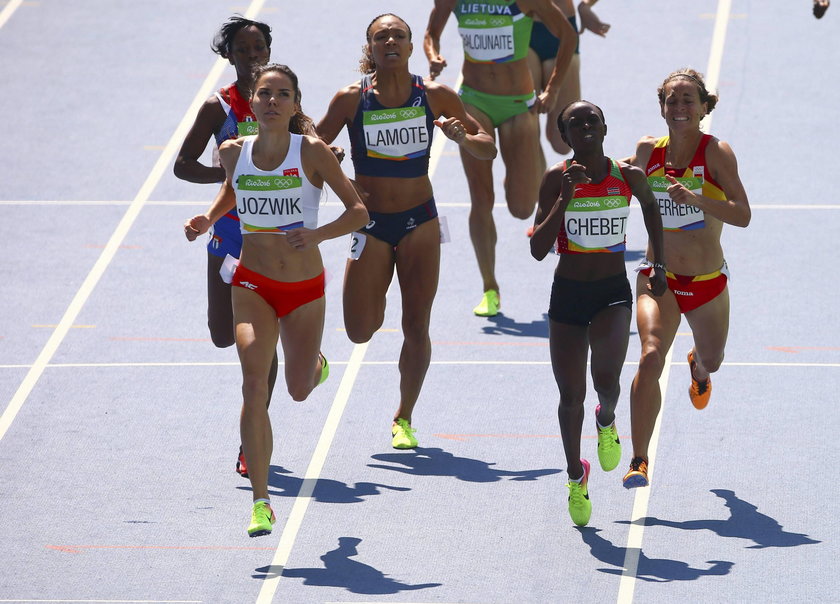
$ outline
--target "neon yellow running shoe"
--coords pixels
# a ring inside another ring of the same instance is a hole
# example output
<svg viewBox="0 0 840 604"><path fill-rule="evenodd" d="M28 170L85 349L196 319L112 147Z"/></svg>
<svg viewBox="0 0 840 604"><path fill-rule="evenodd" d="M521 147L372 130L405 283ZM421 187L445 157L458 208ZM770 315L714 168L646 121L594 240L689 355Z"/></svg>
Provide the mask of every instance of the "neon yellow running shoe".
<svg viewBox="0 0 840 604"><path fill-rule="evenodd" d="M272 530L272 525L276 522L276 518L270 505L264 501L255 502L252 510L251 521L247 531L250 538L271 534Z"/></svg>
<svg viewBox="0 0 840 604"><path fill-rule="evenodd" d="M392 447L398 449L411 449L418 446L418 442L414 435L415 430L411 426L408 421L402 418L397 418L392 425Z"/></svg>
<svg viewBox="0 0 840 604"><path fill-rule="evenodd" d="M596 427L598 434L598 441L597 452L600 465L604 471L610 471L616 468L620 462L622 449L616 426L615 421L608 427L602 428L598 425L597 418L600 408L600 404L596 408Z"/></svg>
<svg viewBox="0 0 840 604"><path fill-rule="evenodd" d="M318 352L322 362L321 376L319 380L318 385L322 384L328 379L330 371L328 362L326 358L322 352Z"/></svg>
<svg viewBox="0 0 840 604"><path fill-rule="evenodd" d="M588 479L590 471L590 464L586 459L580 459L584 469L584 475L580 483L576 482L570 480L567 486L569 488L568 507L569 513L574 523L578 526L587 526L591 515L592 505L588 493Z"/></svg>
<svg viewBox="0 0 840 604"><path fill-rule="evenodd" d="M484 292L484 293L481 303L473 309L474 314L478 316L487 317L495 316L498 314L500 307L500 296L498 291L490 289Z"/></svg>

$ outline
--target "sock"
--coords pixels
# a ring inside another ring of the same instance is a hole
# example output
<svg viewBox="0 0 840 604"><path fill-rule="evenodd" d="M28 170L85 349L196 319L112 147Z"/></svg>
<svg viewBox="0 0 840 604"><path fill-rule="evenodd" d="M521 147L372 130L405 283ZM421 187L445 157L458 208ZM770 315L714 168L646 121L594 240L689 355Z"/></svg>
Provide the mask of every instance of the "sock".
<svg viewBox="0 0 840 604"><path fill-rule="evenodd" d="M269 499L260 498L262 499L257 499L253 501L254 505L261 502L265 503L268 505L270 505L270 503Z"/></svg>
<svg viewBox="0 0 840 604"><path fill-rule="evenodd" d="M607 428L611 426L616 422L614 421L608 425L607 426L601 425L596 416L596 422L597 426L599 429L603 429Z"/></svg>

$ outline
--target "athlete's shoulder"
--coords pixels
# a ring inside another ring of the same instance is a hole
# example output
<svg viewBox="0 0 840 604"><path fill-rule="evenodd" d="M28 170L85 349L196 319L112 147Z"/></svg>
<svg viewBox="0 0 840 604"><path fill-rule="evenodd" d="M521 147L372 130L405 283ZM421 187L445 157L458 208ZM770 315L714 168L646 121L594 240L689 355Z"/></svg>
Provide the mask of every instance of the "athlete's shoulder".
<svg viewBox="0 0 840 604"><path fill-rule="evenodd" d="M659 142L663 137L656 137L654 136L646 135L641 137L637 143L637 152L640 150L651 150L656 147Z"/></svg>
<svg viewBox="0 0 840 604"><path fill-rule="evenodd" d="M641 180L645 180L646 178L645 172L640 168L630 163L619 160L615 160L622 176L627 183L632 185L632 184Z"/></svg>
<svg viewBox="0 0 840 604"><path fill-rule="evenodd" d="M735 161L735 154L732 148L728 142L719 139L713 136L709 137L705 152L706 163L713 164L723 161Z"/></svg>

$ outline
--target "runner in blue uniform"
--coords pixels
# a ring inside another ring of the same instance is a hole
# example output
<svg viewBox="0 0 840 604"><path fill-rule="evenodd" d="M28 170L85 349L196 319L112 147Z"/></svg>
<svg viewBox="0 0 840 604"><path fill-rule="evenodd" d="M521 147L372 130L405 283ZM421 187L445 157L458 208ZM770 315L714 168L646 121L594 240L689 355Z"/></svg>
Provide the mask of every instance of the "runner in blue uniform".
<svg viewBox="0 0 840 604"><path fill-rule="evenodd" d="M435 126L472 156L490 160L497 153L492 138L470 117L453 89L409 73L408 64L413 48L410 27L399 17L388 13L373 19L366 32L367 43L361 65L362 79L340 90L332 100L326 115L317 125L318 135L330 144L345 126L349 130L356 183L365 191L364 201L371 218L367 226L353 235L344 288L344 318L348 336L356 343L367 342L383 323L387 290L396 271L402 296L402 327L404 340L400 356L400 397L391 428L393 448L416 448L412 416L431 359L429 328L431 310L438 285L441 231L428 172L429 151Z"/></svg>

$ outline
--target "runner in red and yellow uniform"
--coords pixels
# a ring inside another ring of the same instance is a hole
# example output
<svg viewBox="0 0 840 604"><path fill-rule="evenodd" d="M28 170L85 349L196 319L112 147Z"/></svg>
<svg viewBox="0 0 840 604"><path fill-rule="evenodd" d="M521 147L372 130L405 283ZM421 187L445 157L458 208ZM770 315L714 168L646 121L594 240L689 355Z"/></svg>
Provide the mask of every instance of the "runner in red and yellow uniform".
<svg viewBox="0 0 840 604"><path fill-rule="evenodd" d="M710 374L718 370L723 360L729 325L728 273L720 241L723 223L744 227L750 223L751 213L746 193L739 176L735 154L727 143L700 131L700 122L717 105L718 97L708 91L702 75L691 69L683 69L669 75L658 90L661 113L669 129L669 135L663 138L644 137L629 162L644 169L659 204L664 230L665 256L668 267L668 291L661 297L650 296L644 285L650 262L643 260L637 283L637 322L641 345L641 358L631 391L631 418L634 455L624 481L626 488L647 486L648 448L661 404L659 381L669 351L684 313L693 333L694 345L688 355L691 381L688 394L694 406L700 410L708 404L711 393Z"/></svg>

